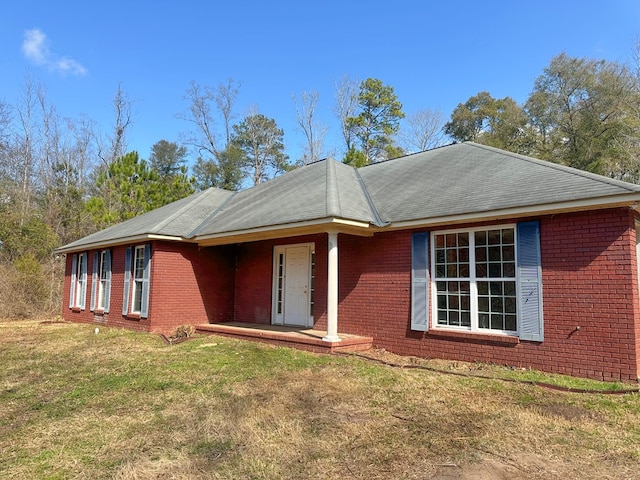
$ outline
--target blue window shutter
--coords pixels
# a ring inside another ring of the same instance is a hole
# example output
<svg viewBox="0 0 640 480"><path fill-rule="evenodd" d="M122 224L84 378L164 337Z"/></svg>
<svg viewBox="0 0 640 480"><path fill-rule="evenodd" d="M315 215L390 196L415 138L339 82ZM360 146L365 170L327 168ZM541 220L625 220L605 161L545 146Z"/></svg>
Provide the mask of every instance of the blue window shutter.
<svg viewBox="0 0 640 480"><path fill-rule="evenodd" d="M96 251L93 257L92 280L91 289L90 310L94 312L96 305L96 298L98 290L99 281L98 280L98 272L99 256L100 256L98 251Z"/></svg>
<svg viewBox="0 0 640 480"><path fill-rule="evenodd" d="M127 246L125 256L124 279L123 301L122 308L122 315L126 316L128 313L128 309L130 289L131 267L132 248Z"/></svg>
<svg viewBox="0 0 640 480"><path fill-rule="evenodd" d="M411 283L412 292L411 313L411 329L418 331L428 331L428 320L429 316L428 297L429 272L428 265L428 247L429 233L414 233L412 236L412 260Z"/></svg>
<svg viewBox="0 0 640 480"><path fill-rule="evenodd" d="M540 245L540 236L539 221L518 223L517 227L518 239L517 273L519 308L519 338L523 340L542 342L544 339L542 297L542 279Z"/></svg>
<svg viewBox="0 0 640 480"><path fill-rule="evenodd" d="M105 256L106 268L106 280L104 289L103 293L104 299L104 313L108 313L109 311L110 298L111 278L111 257L110 250L106 250Z"/></svg>
<svg viewBox="0 0 640 480"><path fill-rule="evenodd" d="M72 259L71 279L70 286L69 308L75 307L75 294L77 278L76 279L77 261L77 254L73 254Z"/></svg>
<svg viewBox="0 0 640 480"><path fill-rule="evenodd" d="M144 250L144 267L143 274L142 287L141 310L140 315L143 319L148 317L149 298L150 270L150 245L146 243Z"/></svg>
<svg viewBox="0 0 640 480"><path fill-rule="evenodd" d="M81 269L80 276L81 274L82 288L80 294L81 297L78 302L81 309L85 311L86 305L86 299L87 277L87 264L88 254L89 253L85 252L81 254L82 258Z"/></svg>

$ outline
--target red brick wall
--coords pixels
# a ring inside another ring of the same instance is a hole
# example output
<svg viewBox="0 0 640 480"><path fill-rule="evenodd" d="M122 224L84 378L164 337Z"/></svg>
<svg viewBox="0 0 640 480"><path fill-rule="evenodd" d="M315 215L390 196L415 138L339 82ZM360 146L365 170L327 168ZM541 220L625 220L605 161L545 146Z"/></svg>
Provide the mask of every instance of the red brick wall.
<svg viewBox="0 0 640 480"><path fill-rule="evenodd" d="M151 255L151 274L148 318L138 318L133 315L123 316L122 311L126 246L119 246L111 248L112 262L112 275L110 301L110 313L90 312L90 292L93 287L92 278L94 251L88 251L88 277L86 309L82 311L75 311L68 308L71 276L72 254L67 255L62 315L66 320L87 323L95 323L141 331L148 331L169 334L179 325L230 321L233 317L234 274L235 260L235 246L198 249L196 245L164 242L152 242Z"/></svg>
<svg viewBox="0 0 640 480"><path fill-rule="evenodd" d="M153 243L152 252L149 317L151 321L151 332L171 333L178 325L188 324L192 325L224 322L233 320L234 289L235 277L235 246L200 248L195 245L163 242Z"/></svg>
<svg viewBox="0 0 640 480"><path fill-rule="evenodd" d="M639 304L633 216L627 208L541 217L541 250L543 274L544 342L524 342L508 344L491 340L492 336L462 335L451 337L430 333L410 331L410 298L411 232L403 231L377 234L372 238L361 238L339 235L339 287L340 291L339 332L374 336L374 345L402 354L469 361L478 361L532 368L590 378L612 380L636 380L640 374L638 364Z"/></svg>
<svg viewBox="0 0 640 480"><path fill-rule="evenodd" d="M235 299L235 321L248 323L271 324L273 268L273 246L302 243L315 243L316 251L316 278L315 305L316 317L326 311L326 281L318 281L318 279L326 278L326 235L317 235L313 236L304 236L242 244L237 247L236 282ZM318 265L319 260L324 265Z"/></svg>

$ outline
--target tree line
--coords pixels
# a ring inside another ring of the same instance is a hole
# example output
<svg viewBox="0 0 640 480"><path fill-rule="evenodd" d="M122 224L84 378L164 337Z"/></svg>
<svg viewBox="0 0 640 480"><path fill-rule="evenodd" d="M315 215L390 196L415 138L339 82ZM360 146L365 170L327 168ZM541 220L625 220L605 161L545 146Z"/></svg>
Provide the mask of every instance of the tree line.
<svg viewBox="0 0 640 480"><path fill-rule="evenodd" d="M185 111L176 115L184 121L188 131L179 142L160 139L153 145L147 160L127 148L127 139L133 119L132 102L120 85L112 99L113 121L110 131L100 131L94 121L87 117L63 119L47 98L45 89L26 76L20 98L14 105L0 99L0 278L0 314L11 315L18 293L25 299L20 311L29 306L59 308L61 265L52 255L55 247L209 187L236 190L260 183L282 173L339 151L342 162L358 167L453 142L472 141L555 162L615 178L640 183L640 59L637 54L627 63L571 57L563 53L553 58L534 83L530 95L522 105L510 97L498 98L483 90L456 107L446 122L440 111L426 108L407 115L392 86L372 77L359 82L346 77L335 82L334 111L340 131L341 146L326 146L325 139L328 127L317 120L319 92L307 91L293 98L297 127L306 140L301 157L293 160L286 153L283 131L273 119L253 108L237 123L236 101L242 85L231 78L213 87L193 82L185 90ZM190 154L196 158L190 165L187 159Z"/></svg>

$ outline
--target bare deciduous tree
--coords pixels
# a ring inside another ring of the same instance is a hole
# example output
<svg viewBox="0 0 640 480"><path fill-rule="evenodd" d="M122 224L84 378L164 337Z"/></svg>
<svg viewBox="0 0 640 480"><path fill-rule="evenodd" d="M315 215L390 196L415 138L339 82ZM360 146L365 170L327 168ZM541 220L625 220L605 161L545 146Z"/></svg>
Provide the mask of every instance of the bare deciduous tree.
<svg viewBox="0 0 640 480"><path fill-rule="evenodd" d="M425 108L412 114L407 117L407 126L401 135L404 149L409 152L418 152L434 148L443 144L444 138L443 127L445 122L441 111Z"/></svg>
<svg viewBox="0 0 640 480"><path fill-rule="evenodd" d="M219 111L223 118L225 133L225 148L228 146L231 140L231 121L233 117L233 109L239 90L241 83L229 78L226 82L218 85L214 99Z"/></svg>
<svg viewBox="0 0 640 480"><path fill-rule="evenodd" d="M127 149L126 134L133 120L132 106L133 102L122 89L122 85L120 84L114 97L113 102L113 107L115 115L115 123L113 126L113 133L108 137L106 141L101 137L96 139L97 149L97 154L104 165L106 167L125 154Z"/></svg>
<svg viewBox="0 0 640 480"><path fill-rule="evenodd" d="M216 135L214 128L215 123L212 110L211 102L216 100L214 93L210 87L199 85L196 81L191 81L184 98L189 102L188 112L176 115L179 119L187 121L195 125L196 131L189 132L184 140L186 144L195 148L201 157L204 154L211 157L215 157L218 151Z"/></svg>
<svg viewBox="0 0 640 480"><path fill-rule="evenodd" d="M327 127L317 122L315 115L320 93L316 91L305 92L301 93L300 97L293 97L296 110L296 116L297 122L306 139L306 143L304 152L300 162L305 165L319 160L323 152L323 142L327 131Z"/></svg>
<svg viewBox="0 0 640 480"><path fill-rule="evenodd" d="M335 113L339 120L341 131L345 145L345 151L348 152L354 145L354 135L353 130L348 126L347 118L353 117L358 107L358 96L360 89L360 81L350 79L347 75L336 82L335 101Z"/></svg>

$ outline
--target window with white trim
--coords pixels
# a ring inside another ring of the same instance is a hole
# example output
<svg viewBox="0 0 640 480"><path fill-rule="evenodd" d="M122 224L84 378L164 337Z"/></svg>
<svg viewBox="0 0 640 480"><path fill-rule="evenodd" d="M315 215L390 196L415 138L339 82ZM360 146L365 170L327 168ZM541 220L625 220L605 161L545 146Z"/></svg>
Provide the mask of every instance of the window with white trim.
<svg viewBox="0 0 640 480"><path fill-rule="evenodd" d="M143 246L136 246L134 252L133 275L133 291L131 308L131 312L135 314L140 314L142 306L143 285L145 269L144 254L145 247Z"/></svg>
<svg viewBox="0 0 640 480"><path fill-rule="evenodd" d="M108 286L110 270L111 271L109 251L105 250L100 251L99 264L99 275L97 289L98 287L98 295L97 308L103 310L104 310L107 303L107 295L109 290Z"/></svg>
<svg viewBox="0 0 640 480"><path fill-rule="evenodd" d="M72 258L72 270L70 292L70 308L76 308L85 309L86 303L87 279L87 260L88 254L86 252L78 254L74 254Z"/></svg>
<svg viewBox="0 0 640 480"><path fill-rule="evenodd" d="M509 225L489 228L444 231L432 233L432 283L434 302L433 311L434 327L511 334L517 334L518 329L517 312L516 248L515 227Z"/></svg>

